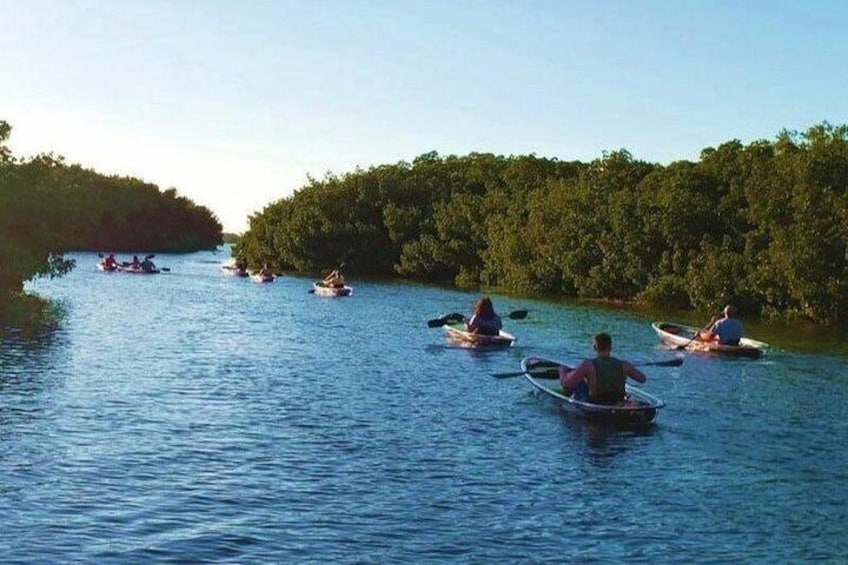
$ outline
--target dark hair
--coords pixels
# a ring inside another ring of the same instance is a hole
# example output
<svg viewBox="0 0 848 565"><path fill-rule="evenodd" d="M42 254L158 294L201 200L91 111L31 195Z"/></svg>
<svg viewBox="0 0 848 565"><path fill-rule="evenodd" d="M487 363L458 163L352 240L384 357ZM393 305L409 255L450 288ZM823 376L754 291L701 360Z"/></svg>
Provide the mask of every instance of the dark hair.
<svg viewBox="0 0 848 565"><path fill-rule="evenodd" d="M475 314L484 318L492 318L495 314L492 302L489 297L482 297L476 302L474 310Z"/></svg>
<svg viewBox="0 0 848 565"><path fill-rule="evenodd" d="M595 335L594 340L596 348L600 351L604 351L611 350L612 344L612 339L610 335L606 333L602 332Z"/></svg>

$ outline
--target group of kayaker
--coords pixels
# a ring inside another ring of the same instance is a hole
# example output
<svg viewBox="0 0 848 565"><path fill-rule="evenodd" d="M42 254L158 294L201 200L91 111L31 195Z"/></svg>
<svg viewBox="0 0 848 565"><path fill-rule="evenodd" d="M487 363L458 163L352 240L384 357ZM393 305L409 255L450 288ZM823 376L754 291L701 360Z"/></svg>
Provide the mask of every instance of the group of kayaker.
<svg viewBox="0 0 848 565"><path fill-rule="evenodd" d="M132 261L130 261L119 263L116 259L114 253L111 253L105 257L101 263L102 269L106 271L113 271L120 268L150 273L156 271L156 267L152 260L152 256L148 255L144 259L140 261L137 255L134 255Z"/></svg>
<svg viewBox="0 0 848 565"><path fill-rule="evenodd" d="M625 399L625 383L628 377L640 383L646 382L647 377L630 362L611 356L612 338L607 332L594 335L593 346L597 356L593 359L587 359L573 369L563 366L559 368L559 379L564 393L578 399L598 404L613 405ZM726 305L722 315L714 315L709 324L697 334L697 339L707 342L713 341L723 345L738 345L743 334L743 325L734 306ZM466 326L469 331L486 335L497 335L502 327L502 320L495 312L491 300L486 296L476 302L472 316L466 320Z"/></svg>

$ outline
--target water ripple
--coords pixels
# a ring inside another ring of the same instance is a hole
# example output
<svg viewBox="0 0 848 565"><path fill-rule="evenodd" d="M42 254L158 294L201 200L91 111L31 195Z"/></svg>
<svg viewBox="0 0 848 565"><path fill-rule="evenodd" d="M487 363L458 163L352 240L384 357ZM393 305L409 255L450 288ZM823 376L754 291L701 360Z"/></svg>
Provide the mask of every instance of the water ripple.
<svg viewBox="0 0 848 565"><path fill-rule="evenodd" d="M221 275L215 253L159 257L173 271L159 277L110 276L81 267L96 262L94 255L78 254L78 269L66 278L34 283L31 288L62 303L61 326L36 344L8 339L0 347L0 554L4 562L189 563L342 562L346 563L617 562L623 561L720 562L838 560L846 554L846 480L845 364L841 359L773 353L763 361L730 362L688 357L683 367L650 372L648 388L668 402L655 427L637 430L610 429L570 417L533 395L522 379L494 380L488 373L515 369L523 354L574 358L589 354L588 339L601 326L621 337L621 355L639 359L662 354L645 319L497 296L502 311L532 306L531 319L510 326L521 344L510 350L485 354L448 347L439 329L426 328L426 320L442 313L467 309L476 297L465 293L397 284L358 282L355 297L330 301L308 294L310 280L287 276L265 286Z"/></svg>

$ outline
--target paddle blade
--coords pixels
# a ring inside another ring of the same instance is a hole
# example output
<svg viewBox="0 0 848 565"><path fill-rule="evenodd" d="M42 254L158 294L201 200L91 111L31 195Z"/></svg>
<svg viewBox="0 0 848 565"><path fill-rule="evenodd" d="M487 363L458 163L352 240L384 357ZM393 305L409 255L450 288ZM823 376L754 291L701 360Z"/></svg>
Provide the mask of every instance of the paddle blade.
<svg viewBox="0 0 848 565"><path fill-rule="evenodd" d="M431 328L441 327L442 326L449 322L458 321L463 321L466 319L462 314L454 312L454 313L447 314L435 319L428 320L427 325Z"/></svg>
<svg viewBox="0 0 848 565"><path fill-rule="evenodd" d="M683 363L683 358L678 357L674 359L664 361L654 362L645 363L645 365L652 366L668 367L672 367L681 366Z"/></svg>
<svg viewBox="0 0 848 565"><path fill-rule="evenodd" d="M521 310L516 310L509 313L508 316L509 318L514 320L525 319L530 311L523 309Z"/></svg>
<svg viewBox="0 0 848 565"><path fill-rule="evenodd" d="M495 378L502 379L516 377L520 376L524 374L524 372L520 371L517 372L492 373L491 372L491 376Z"/></svg>

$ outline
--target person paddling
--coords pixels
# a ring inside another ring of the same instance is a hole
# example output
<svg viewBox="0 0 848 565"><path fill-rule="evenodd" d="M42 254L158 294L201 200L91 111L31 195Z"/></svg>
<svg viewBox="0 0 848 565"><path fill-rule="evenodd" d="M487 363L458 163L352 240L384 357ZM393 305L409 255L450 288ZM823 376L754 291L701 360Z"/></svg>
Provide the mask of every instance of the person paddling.
<svg viewBox="0 0 848 565"><path fill-rule="evenodd" d="M647 377L631 363L611 356L612 342L611 336L606 333L598 333L594 338L593 346L597 356L593 359L588 359L572 370L564 366L559 367L559 377L564 393L572 396L578 400L585 400L597 404L612 405L617 404L625 399L625 385L627 376L640 383L646 382Z"/></svg>
<svg viewBox="0 0 848 565"><path fill-rule="evenodd" d="M118 264L116 259L114 253L110 253L103 261L103 265L106 270L113 270L117 268Z"/></svg>
<svg viewBox="0 0 848 565"><path fill-rule="evenodd" d="M716 341L721 345L729 345L738 346L743 335L743 325L741 321L737 316L737 310L733 305L727 304L723 311L723 316L719 315L714 315L711 320L709 325L709 329L701 333L700 339L703 341Z"/></svg>
<svg viewBox="0 0 848 565"><path fill-rule="evenodd" d="M334 269L322 281L325 286L335 288L339 288L345 286L345 280L339 269Z"/></svg>
<svg viewBox="0 0 848 565"><path fill-rule="evenodd" d="M466 328L473 333L497 336L502 328L502 320L495 312L491 299L487 297L482 297L475 303L474 312L470 319L466 319Z"/></svg>
<svg viewBox="0 0 848 565"><path fill-rule="evenodd" d="M265 279L272 279L274 275L272 270L268 264L269 263L264 263L262 267L259 272L259 276Z"/></svg>
<svg viewBox="0 0 848 565"><path fill-rule="evenodd" d="M155 264L154 264L149 256L139 263L139 268L146 273L150 273L156 270ZM135 259L137 260L137 256Z"/></svg>

